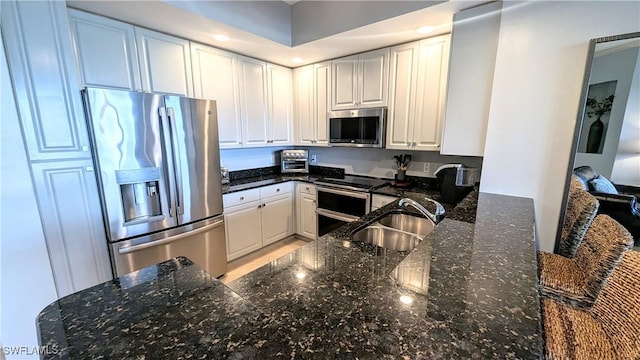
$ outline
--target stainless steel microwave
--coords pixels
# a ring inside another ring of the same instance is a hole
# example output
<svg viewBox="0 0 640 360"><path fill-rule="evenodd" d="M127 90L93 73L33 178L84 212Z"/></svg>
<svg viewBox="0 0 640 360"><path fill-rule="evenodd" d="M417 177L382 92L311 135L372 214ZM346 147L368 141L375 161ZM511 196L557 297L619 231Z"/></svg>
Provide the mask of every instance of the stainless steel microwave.
<svg viewBox="0 0 640 360"><path fill-rule="evenodd" d="M334 111L329 113L328 127L329 131L329 146L363 147L380 148L384 148L385 136L386 116L387 108L370 108L368 109L359 109L338 111Z"/></svg>

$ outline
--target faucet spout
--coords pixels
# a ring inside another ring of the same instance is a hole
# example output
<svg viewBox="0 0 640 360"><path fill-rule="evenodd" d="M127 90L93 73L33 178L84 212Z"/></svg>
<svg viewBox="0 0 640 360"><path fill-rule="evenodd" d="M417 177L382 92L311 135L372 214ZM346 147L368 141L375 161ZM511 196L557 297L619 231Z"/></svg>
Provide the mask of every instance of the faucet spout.
<svg viewBox="0 0 640 360"><path fill-rule="evenodd" d="M403 198L399 201L398 205L402 207L403 206L411 206L417 210L433 222L436 223L438 222L438 218L445 214L445 209L441 204L434 200L427 198L424 199L435 204L436 208L435 215L429 211L423 206L417 202L411 199L407 198Z"/></svg>

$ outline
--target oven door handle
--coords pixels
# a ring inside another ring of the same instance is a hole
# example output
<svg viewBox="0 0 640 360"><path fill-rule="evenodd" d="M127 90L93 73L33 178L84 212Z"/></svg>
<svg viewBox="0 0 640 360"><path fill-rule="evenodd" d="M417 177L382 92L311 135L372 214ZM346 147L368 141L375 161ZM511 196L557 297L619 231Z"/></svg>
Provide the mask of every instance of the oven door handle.
<svg viewBox="0 0 640 360"><path fill-rule="evenodd" d="M351 222L359 219L359 217L351 215L348 215L328 210L320 209L316 209L316 214L319 215L328 217L334 219L347 222Z"/></svg>

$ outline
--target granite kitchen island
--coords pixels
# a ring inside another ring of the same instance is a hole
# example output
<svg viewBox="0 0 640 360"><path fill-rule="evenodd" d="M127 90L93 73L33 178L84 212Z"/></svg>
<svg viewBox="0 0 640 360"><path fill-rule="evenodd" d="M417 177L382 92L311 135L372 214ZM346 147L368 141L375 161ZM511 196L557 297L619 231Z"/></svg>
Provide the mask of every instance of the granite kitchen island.
<svg viewBox="0 0 640 360"><path fill-rule="evenodd" d="M41 345L54 345L61 351L50 358L278 358L427 358L431 359L498 358L530 359L543 357L537 285L533 206L531 199L480 193L477 197L477 211L473 222L446 218L411 252L398 252L350 240L353 231L384 213L399 208L396 201L224 286L187 259L179 258L141 270L61 299L45 308L37 319Z"/></svg>

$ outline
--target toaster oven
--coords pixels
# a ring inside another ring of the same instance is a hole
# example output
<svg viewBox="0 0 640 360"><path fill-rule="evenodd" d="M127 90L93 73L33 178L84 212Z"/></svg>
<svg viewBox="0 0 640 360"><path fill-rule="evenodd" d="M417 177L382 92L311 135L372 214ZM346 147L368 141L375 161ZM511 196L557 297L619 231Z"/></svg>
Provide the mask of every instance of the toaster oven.
<svg viewBox="0 0 640 360"><path fill-rule="evenodd" d="M281 150L281 173L308 173L308 150Z"/></svg>

